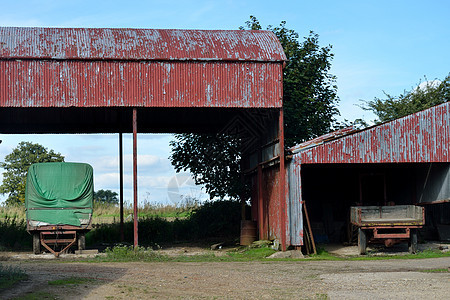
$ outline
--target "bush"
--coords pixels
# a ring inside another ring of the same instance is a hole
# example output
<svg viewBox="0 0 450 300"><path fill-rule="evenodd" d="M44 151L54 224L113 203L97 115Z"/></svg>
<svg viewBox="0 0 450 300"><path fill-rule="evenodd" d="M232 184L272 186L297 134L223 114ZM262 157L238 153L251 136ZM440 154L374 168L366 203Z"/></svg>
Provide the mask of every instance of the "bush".
<svg viewBox="0 0 450 300"><path fill-rule="evenodd" d="M15 217L11 218L6 216L4 220L0 221L0 249L30 250L32 246L32 238L30 234L26 230L26 223L22 218L19 222Z"/></svg>
<svg viewBox="0 0 450 300"><path fill-rule="evenodd" d="M149 246L162 243L168 243L178 241L192 241L201 239L220 238L234 238L239 236L241 215L241 203L234 201L215 201L213 202L207 202L192 212L188 218L169 221L163 218L156 216L150 216L139 220L138 224L139 244ZM100 225L86 235L86 241L88 245L103 243L114 243L120 241L120 224L118 223ZM124 242L133 244L133 222L126 222L124 225Z"/></svg>
<svg viewBox="0 0 450 300"><path fill-rule="evenodd" d="M197 238L228 237L238 237L240 232L241 210L241 203L236 201L226 200L218 201L206 202L192 214L191 219L192 223L191 226L195 226Z"/></svg>

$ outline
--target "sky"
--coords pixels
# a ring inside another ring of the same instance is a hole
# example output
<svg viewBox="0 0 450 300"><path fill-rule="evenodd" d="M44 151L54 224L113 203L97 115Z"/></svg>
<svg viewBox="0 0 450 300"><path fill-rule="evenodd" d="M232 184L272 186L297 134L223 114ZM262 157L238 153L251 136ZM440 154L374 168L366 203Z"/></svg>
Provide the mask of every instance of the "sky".
<svg viewBox="0 0 450 300"><path fill-rule="evenodd" d="M330 73L337 77L340 118L351 120L362 118L369 122L376 116L358 107L366 101L384 97L384 93L396 96L426 80L443 79L450 73L450 0L418 0L338 1L248 1L244 0L212 1L150 1L70 1L50 0L28 1L19 0L9 1L0 0L0 26L130 28L175 29L237 29L247 21L250 15L256 16L264 28L285 21L287 28L296 30L302 38L307 36L311 30L318 34L321 46L331 45L334 56ZM94 166L94 190L109 189L118 192L118 135L0 135L0 162L21 140L40 144L64 155L67 161L86 162ZM169 134L138 134L138 193L140 202L176 204L182 197L189 196L203 200L208 197L189 178L189 174L176 174L168 159L170 151L169 142L173 136ZM132 198L132 135L124 135L124 200L130 202ZM0 195L0 202L6 198Z"/></svg>

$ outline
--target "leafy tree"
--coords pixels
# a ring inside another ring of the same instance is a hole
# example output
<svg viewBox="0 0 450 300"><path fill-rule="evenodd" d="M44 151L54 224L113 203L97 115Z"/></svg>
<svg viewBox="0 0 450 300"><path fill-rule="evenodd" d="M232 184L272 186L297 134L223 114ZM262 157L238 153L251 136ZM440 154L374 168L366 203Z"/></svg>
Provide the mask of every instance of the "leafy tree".
<svg viewBox="0 0 450 300"><path fill-rule="evenodd" d="M64 157L60 153L56 153L52 150L48 151L46 148L39 144L34 144L30 142L20 142L17 147L13 149L12 153L5 156L5 161L0 163L0 167L4 169L2 185L0 185L0 193L9 195L6 201L7 205L24 203L25 199L25 194L26 178L29 166L35 163L50 162L60 162L64 161Z"/></svg>
<svg viewBox="0 0 450 300"><path fill-rule="evenodd" d="M248 188L240 179L241 168L239 152L235 150L239 148L239 141L232 136L226 135L194 134L176 134L175 139L170 142L172 150L170 159L177 172L184 171L190 171L193 175L196 184L204 184L206 191L211 198L218 197L223 198L227 196L234 198L246 197L248 193Z"/></svg>
<svg viewBox="0 0 450 300"><path fill-rule="evenodd" d="M385 93L386 99L375 98L373 101L367 101L366 106L362 106L363 109L372 111L379 119L374 122L381 123L402 117L428 108L442 103L450 101L450 74L442 81L427 81L410 91L406 91L402 94L396 97Z"/></svg>
<svg viewBox="0 0 450 300"><path fill-rule="evenodd" d="M297 143L325 134L331 130L335 121L333 117L339 113L336 107L338 101L335 77L329 74L332 59L331 46L319 47L319 36L312 31L300 42L298 33L286 27L284 20L278 27L267 27L278 37L288 59L284 72L283 88L284 92L285 140L286 146L291 146ZM171 144L172 151L170 159L177 172L189 170L193 174L196 184L205 184L206 191L210 194L211 198L228 196L234 198L247 198L249 190L248 186L242 182L241 167L241 153L236 149L239 149L240 141L237 137L223 134L219 135L203 134L177 134ZM253 30L262 30L259 21L251 15L250 20L246 22L246 28ZM244 26L239 28L245 30Z"/></svg>
<svg viewBox="0 0 450 300"><path fill-rule="evenodd" d="M99 202L111 204L118 204L119 202L118 195L117 193L110 190L105 190L101 189L96 192L94 192L94 201Z"/></svg>

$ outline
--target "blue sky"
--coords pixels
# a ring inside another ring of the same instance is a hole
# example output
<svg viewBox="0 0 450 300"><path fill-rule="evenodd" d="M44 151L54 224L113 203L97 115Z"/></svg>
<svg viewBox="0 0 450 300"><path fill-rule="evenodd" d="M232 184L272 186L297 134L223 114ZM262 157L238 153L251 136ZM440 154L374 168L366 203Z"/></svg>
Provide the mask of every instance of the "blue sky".
<svg viewBox="0 0 450 300"><path fill-rule="evenodd" d="M450 1L444 0L414 1L391 0L367 1L247 1L243 0L215 1L52 1L6 1L0 0L0 26L80 27L140 28L215 29L236 29L247 21L250 15L256 16L264 27L286 21L287 27L295 30L302 36L307 36L311 29L320 36L320 43L324 46L332 44L334 56L331 73L337 76L338 93L340 100L341 117L351 120L358 118L372 120L374 116L358 107L362 100L372 100L376 97L383 97L383 91L392 95L397 95L416 86L425 76L429 80L446 78L450 71ZM95 189L118 189L118 135L1 135L0 161L22 140L39 143L66 156L66 161L88 162L93 165L95 174ZM139 163L139 199L154 202L175 202L168 192L177 181L185 186L179 193L200 197L199 191L185 177L176 175L168 160L170 135L139 135L138 141ZM131 135L124 135L125 168L125 200L131 200Z"/></svg>

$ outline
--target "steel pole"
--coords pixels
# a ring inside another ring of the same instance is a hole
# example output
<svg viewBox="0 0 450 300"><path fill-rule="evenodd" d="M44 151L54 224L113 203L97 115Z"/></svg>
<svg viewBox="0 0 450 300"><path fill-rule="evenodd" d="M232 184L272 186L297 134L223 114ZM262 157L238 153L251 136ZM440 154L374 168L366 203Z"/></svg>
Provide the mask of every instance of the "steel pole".
<svg viewBox="0 0 450 300"><path fill-rule="evenodd" d="M281 237L282 251L286 251L287 246L286 244L287 230L286 217L287 213L286 204L286 193L285 178L286 174L285 169L285 164L284 141L284 123L283 108L281 108L279 115L279 148L280 168L279 179L280 177L279 184L280 182L279 191L281 214L280 219Z"/></svg>
<svg viewBox="0 0 450 300"><path fill-rule="evenodd" d="M122 133L119 133L119 183L119 187L120 207L120 239L122 243L124 240L124 225L123 198L123 138Z"/></svg>
<svg viewBox="0 0 450 300"><path fill-rule="evenodd" d="M133 107L133 180L134 204L133 202L134 210L134 247L136 248L138 245L138 210L137 205L138 205L137 182L137 109Z"/></svg>
<svg viewBox="0 0 450 300"><path fill-rule="evenodd" d="M260 163L258 166L257 172L258 190L258 223L259 239L261 240L265 239L264 222L264 214L263 201L262 172L262 167Z"/></svg>

